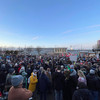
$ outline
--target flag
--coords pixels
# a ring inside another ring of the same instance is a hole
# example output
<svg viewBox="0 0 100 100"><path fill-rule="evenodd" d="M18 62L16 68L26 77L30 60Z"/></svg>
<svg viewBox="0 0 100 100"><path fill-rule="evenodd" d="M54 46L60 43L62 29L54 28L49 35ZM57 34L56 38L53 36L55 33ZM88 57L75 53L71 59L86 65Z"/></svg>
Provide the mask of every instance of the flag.
<svg viewBox="0 0 100 100"><path fill-rule="evenodd" d="M70 57L72 54L69 52L68 56Z"/></svg>
<svg viewBox="0 0 100 100"><path fill-rule="evenodd" d="M66 66L69 71L70 69L70 67L68 66Z"/></svg>
<svg viewBox="0 0 100 100"><path fill-rule="evenodd" d="M66 57L68 57L67 53L66 52Z"/></svg>
<svg viewBox="0 0 100 100"><path fill-rule="evenodd" d="M63 56L64 56L63 52L62 55Z"/></svg>

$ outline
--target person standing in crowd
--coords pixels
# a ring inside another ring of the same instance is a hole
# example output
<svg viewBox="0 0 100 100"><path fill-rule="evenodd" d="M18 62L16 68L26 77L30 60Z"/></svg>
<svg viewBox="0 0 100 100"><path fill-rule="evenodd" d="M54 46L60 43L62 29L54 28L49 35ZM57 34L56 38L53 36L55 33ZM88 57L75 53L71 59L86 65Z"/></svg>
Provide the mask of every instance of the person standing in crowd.
<svg viewBox="0 0 100 100"><path fill-rule="evenodd" d="M97 71L99 82L100 83L100 65L98 65L98 71ZM99 99L100 100L100 84L99 86L99 95L98 93L99 97L98 96Z"/></svg>
<svg viewBox="0 0 100 100"><path fill-rule="evenodd" d="M41 72L41 74L39 76L39 82L40 96L40 100L46 100L47 91L49 86L50 82L49 78L46 76L45 71L42 67Z"/></svg>
<svg viewBox="0 0 100 100"><path fill-rule="evenodd" d="M19 74L22 75L24 79L23 84L23 88L27 88L27 73L25 71L25 67L23 65L19 71Z"/></svg>
<svg viewBox="0 0 100 100"><path fill-rule="evenodd" d="M19 63L15 63L14 68L16 75L18 75L18 67L19 69L18 64Z"/></svg>
<svg viewBox="0 0 100 100"><path fill-rule="evenodd" d="M70 65L70 75L69 79L70 83L70 100L72 100L72 96L74 92L76 89L78 82L78 76L76 70L74 69L74 65Z"/></svg>
<svg viewBox="0 0 100 100"><path fill-rule="evenodd" d="M47 68L46 75L49 79L50 80L50 84L48 88L49 88L49 91L47 92L51 93L52 87L52 78L50 68Z"/></svg>
<svg viewBox="0 0 100 100"><path fill-rule="evenodd" d="M78 79L78 83L83 82L87 85L86 78L84 74L81 70L78 70L78 74L79 78Z"/></svg>
<svg viewBox="0 0 100 100"><path fill-rule="evenodd" d="M35 69L32 74L31 72L31 75L28 80L29 85L28 90L30 90L33 94L33 98L36 99L36 86L38 81L37 76L37 71Z"/></svg>
<svg viewBox="0 0 100 100"><path fill-rule="evenodd" d="M68 70L64 71L64 73L65 78L64 82L63 95L63 100L71 100L71 92L70 89L71 91L70 87L71 89L70 84L70 78L69 80L70 75L70 71Z"/></svg>
<svg viewBox="0 0 100 100"><path fill-rule="evenodd" d="M98 67L98 73L97 71L99 78L100 76L100 64Z"/></svg>
<svg viewBox="0 0 100 100"><path fill-rule="evenodd" d="M59 66L57 66L57 72L54 72L52 79L54 88L55 92L54 90L55 94L55 100L63 100L63 92L64 80L64 76L61 72L61 67Z"/></svg>
<svg viewBox="0 0 100 100"><path fill-rule="evenodd" d="M95 98L98 98L98 91L100 91L100 75L100 68L98 68L99 70L97 70L97 68L98 66L94 64L90 63L94 60L91 59L94 57L81 57L80 56L79 61L76 62L76 67L74 66L70 60L70 64L69 63L70 57L67 57L67 58L63 56L55 55L50 56L50 55L45 56L41 56L41 59L39 56L32 58L34 57L29 55L23 56L25 55L19 55L15 57L12 55L10 55L10 59L6 59L6 57L3 57L1 62L0 63L0 91L2 91L2 93L5 93L5 82L6 78L7 80L9 84L9 80L8 76L12 76L13 71L10 71L10 75L9 74L9 69L12 69L15 64L14 70L15 68L15 74L19 75L17 74L23 75L24 79L25 79L23 83L24 87L29 87L29 91L30 89L33 93L33 100L35 96L34 96L36 93L37 92L40 93L40 99L46 99L46 93L50 92L46 90L52 89L50 82L54 83L52 84L54 89L55 95L55 100L72 100L72 96L75 90L76 90L77 84L82 83L80 82L87 84L89 89L93 95L93 96L95 99L93 100L98 100ZM27 84L27 78L29 78L29 86L24 85ZM94 74L93 73L93 69L95 72L95 70L98 72ZM65 72L67 69L68 73L66 72L67 75L65 75ZM45 73L44 69L48 70ZM31 72L33 71L32 76L31 78ZM7 73L8 73L7 79L6 77ZM92 71L89 70L92 68ZM85 77L86 75L88 77L86 78ZM86 79L88 80L88 82L87 83ZM34 70L35 68L37 71ZM86 74L90 73L89 74L89 75ZM34 90L39 90L37 91L36 91ZM66 66L67 63L67 68ZM51 73L50 71L51 68ZM71 63L72 65L70 65ZM26 73L27 71L27 75ZM52 75L52 79L51 77ZM98 77L99 75L99 79ZM14 89L16 89L15 87ZM63 97L62 95L63 93ZM82 95L84 95L83 93ZM79 89L80 91L80 88Z"/></svg>
<svg viewBox="0 0 100 100"><path fill-rule="evenodd" d="M2 97L3 93L3 92L5 88L6 78L7 75L6 70L4 65L1 65L0 72L0 93Z"/></svg>
<svg viewBox="0 0 100 100"><path fill-rule="evenodd" d="M32 71L30 64L29 63L26 69L27 77L28 79L31 75Z"/></svg>
<svg viewBox="0 0 100 100"><path fill-rule="evenodd" d="M22 88L23 81L23 77L20 75L15 75L17 76L13 76L11 81L12 85L12 86L9 91L8 96L8 100L27 100L32 96L32 92L31 91L24 88Z"/></svg>
<svg viewBox="0 0 100 100"><path fill-rule="evenodd" d="M50 81L52 82L52 78L50 68L47 68L46 74Z"/></svg>
<svg viewBox="0 0 100 100"><path fill-rule="evenodd" d="M64 67L65 66L61 65L61 72L63 75L64 71Z"/></svg>
<svg viewBox="0 0 100 100"><path fill-rule="evenodd" d="M6 84L5 88L6 88L8 92L11 86L12 86L11 81L12 77L15 73L15 72L14 68L10 68L9 70L9 74L8 72L6 79Z"/></svg>
<svg viewBox="0 0 100 100"><path fill-rule="evenodd" d="M93 100L93 98L91 98L92 96L91 92L88 90L86 84L84 82L80 82L78 85L79 89L75 91L72 97L72 100Z"/></svg>
<svg viewBox="0 0 100 100"><path fill-rule="evenodd" d="M99 82L98 78L95 74L95 70L91 69L89 74L88 74L86 78L87 80L87 85L89 90L91 91L93 100L98 100L98 91L100 83Z"/></svg>

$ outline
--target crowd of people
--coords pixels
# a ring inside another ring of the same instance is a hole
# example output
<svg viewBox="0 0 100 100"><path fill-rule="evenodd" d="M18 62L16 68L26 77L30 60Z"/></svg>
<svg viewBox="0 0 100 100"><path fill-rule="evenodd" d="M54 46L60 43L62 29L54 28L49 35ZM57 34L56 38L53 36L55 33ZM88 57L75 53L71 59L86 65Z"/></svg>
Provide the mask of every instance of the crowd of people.
<svg viewBox="0 0 100 100"><path fill-rule="evenodd" d="M71 61L69 57L56 55L36 56L25 56L21 55L19 56L12 55L8 56L1 56L0 61L0 97L4 100L5 95L8 91L8 96L7 94L6 99L11 100L28 100L30 99L37 100L37 96L39 96L39 99L42 100L48 100L47 94L54 94L54 100L100 100L100 64L96 57L78 57L76 62L72 61Z"/></svg>

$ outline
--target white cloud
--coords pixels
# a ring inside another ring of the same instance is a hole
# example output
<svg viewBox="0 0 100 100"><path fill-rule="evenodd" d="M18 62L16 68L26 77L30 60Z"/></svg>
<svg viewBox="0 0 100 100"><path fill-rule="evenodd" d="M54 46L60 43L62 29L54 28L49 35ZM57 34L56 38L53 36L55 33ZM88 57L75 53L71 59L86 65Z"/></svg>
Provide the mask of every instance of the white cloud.
<svg viewBox="0 0 100 100"><path fill-rule="evenodd" d="M1 31L0 30L0 34L11 36L15 34L13 33L7 32Z"/></svg>
<svg viewBox="0 0 100 100"><path fill-rule="evenodd" d="M98 31L91 31L83 33L81 34L88 34L95 33L93 34L100 32L100 30L96 30Z"/></svg>
<svg viewBox="0 0 100 100"><path fill-rule="evenodd" d="M88 29L93 28L100 27L100 24L96 25L87 26L82 28L78 28L70 30L68 30L64 32L63 33L63 34L70 33L74 31L84 30L85 28L85 30Z"/></svg>
<svg viewBox="0 0 100 100"><path fill-rule="evenodd" d="M39 36L36 36L32 38L32 40L36 40L39 39Z"/></svg>
<svg viewBox="0 0 100 100"><path fill-rule="evenodd" d="M72 32L74 30L68 30L62 33L64 33L64 34Z"/></svg>
<svg viewBox="0 0 100 100"><path fill-rule="evenodd" d="M89 26L86 28L91 28L100 27L100 24L96 25Z"/></svg>

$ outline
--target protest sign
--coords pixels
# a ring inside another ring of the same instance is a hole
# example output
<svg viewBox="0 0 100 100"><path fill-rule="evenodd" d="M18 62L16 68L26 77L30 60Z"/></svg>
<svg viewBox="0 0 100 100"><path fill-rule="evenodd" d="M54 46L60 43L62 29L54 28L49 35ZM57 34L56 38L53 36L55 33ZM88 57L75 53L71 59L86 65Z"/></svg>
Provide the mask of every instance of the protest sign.
<svg viewBox="0 0 100 100"><path fill-rule="evenodd" d="M97 59L99 59L99 54L96 54Z"/></svg>
<svg viewBox="0 0 100 100"><path fill-rule="evenodd" d="M71 54L70 59L72 61L77 61L77 56L72 56Z"/></svg>

